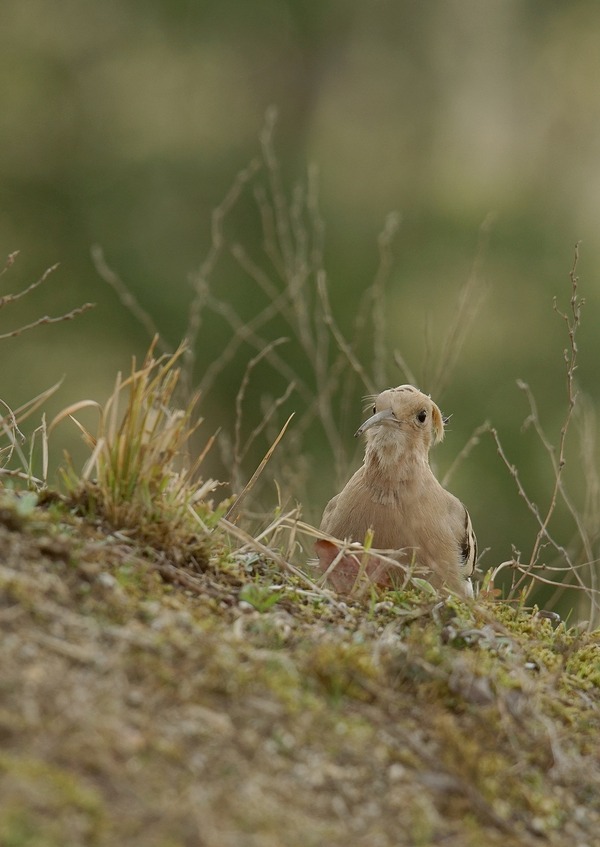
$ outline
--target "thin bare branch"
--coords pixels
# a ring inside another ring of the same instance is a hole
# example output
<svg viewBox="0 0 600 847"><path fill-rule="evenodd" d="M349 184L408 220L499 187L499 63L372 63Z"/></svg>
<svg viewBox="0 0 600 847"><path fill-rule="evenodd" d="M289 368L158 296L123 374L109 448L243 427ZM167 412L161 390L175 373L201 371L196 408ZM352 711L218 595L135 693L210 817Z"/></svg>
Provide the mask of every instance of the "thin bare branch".
<svg viewBox="0 0 600 847"><path fill-rule="evenodd" d="M286 388L282 395L271 402L267 410L264 414L261 420L248 437L241 451L240 459L243 460L248 453L251 446L256 440L266 429L269 423L280 407L284 405L296 388L295 383L291 382Z"/></svg>
<svg viewBox="0 0 600 847"><path fill-rule="evenodd" d="M224 234L224 224L228 214L237 203L245 187L262 165L258 159L253 159L248 166L239 171L225 197L219 205L213 210L211 222L211 243L207 254L192 282L195 294L189 309L188 323L185 335L188 345L185 355L185 365L181 380L186 384L188 392L192 383L192 374L195 361L197 340L201 321L202 310L206 302L205 298L208 280L215 269L226 242Z"/></svg>
<svg viewBox="0 0 600 847"><path fill-rule="evenodd" d="M266 358L273 349L278 346L289 341L289 339L283 338L279 338L267 345L254 357L248 362L239 388L235 400L235 417L233 451L233 461L232 476L233 480L238 480L240 471L240 464L250 445L256 436L251 437L242 449L242 431L243 403L253 370L262 360ZM265 423L263 422L256 434L264 429Z"/></svg>
<svg viewBox="0 0 600 847"><path fill-rule="evenodd" d="M283 260L283 264L286 274L292 276L294 268L294 252L291 233L291 227L285 195L283 188L278 160L274 150L273 141L273 136L277 118L277 109L272 106L266 112L264 127L260 135L260 141L271 190L271 194L274 205L274 218L277 237L277 245Z"/></svg>
<svg viewBox="0 0 600 847"><path fill-rule="evenodd" d="M329 300L325 271L321 270L317 275L317 283L319 293L323 307L323 318L330 330L339 348L344 354L353 371L358 375L362 382L368 393L373 394L377 393L376 387L357 357L339 329L333 315Z"/></svg>
<svg viewBox="0 0 600 847"><path fill-rule="evenodd" d="M555 481L549 505L544 518L541 524L531 553L530 564L536 563L541 543L547 535L547 528L556 508L558 496L561 490L563 470L566 463L565 449L567 435L576 401L576 390L574 384L574 373L576 368L577 356L576 333L580 324L581 302L577 295L577 280L576 271L579 255L578 245L576 245L574 261L570 275L572 289L571 302L571 317L559 311L555 300L554 305L555 312L565 321L569 339L569 349L564 352L566 372L567 412L561 429L558 448L556 457L545 436L541 436L553 463L555 474Z"/></svg>
<svg viewBox="0 0 600 847"><path fill-rule="evenodd" d="M18 336L25 332L40 326L68 321L76 318L95 307L95 303L87 303L60 316L51 317L47 316L42 317L28 324L22 326L15 330L6 333L0 334L0 340Z"/></svg>
<svg viewBox="0 0 600 847"><path fill-rule="evenodd" d="M107 264L102 247L98 245L92 245L90 253L97 273L116 293L121 303L146 331L150 338L159 337L158 346L164 352L168 352L168 347L160 338L158 329L150 314L144 309L131 291L112 268Z"/></svg>
<svg viewBox="0 0 600 847"><path fill-rule="evenodd" d="M0 309L10 303L18 301L42 285L48 278L60 265L57 263L47 269L38 280L34 282L20 292L6 295L0 298ZM9 257L2 271L3 274L13 263L18 253L12 253Z"/></svg>
<svg viewBox="0 0 600 847"><path fill-rule="evenodd" d="M453 319L449 325L445 335L431 379L428 383L428 389L438 397L442 395L449 383L463 347L482 302L483 296L481 289L481 276L486 252L495 217L494 213L489 213L480 226L477 250L469 276L459 294L458 305Z"/></svg>
<svg viewBox="0 0 600 847"><path fill-rule="evenodd" d="M519 494L524 501L541 529L544 525L539 508L530 498L521 481L518 470L515 465L511 463L507 457L500 440L499 434L495 428L491 427L489 431L494 439L498 453L514 480ZM544 526L544 537L566 561L571 565L572 563L566 548L558 543L549 533L547 526Z"/></svg>
<svg viewBox="0 0 600 847"><path fill-rule="evenodd" d="M0 277L4 275L14 264L20 252L21 251L16 250L9 254L8 255L4 265L0 271Z"/></svg>
<svg viewBox="0 0 600 847"><path fill-rule="evenodd" d="M518 386L526 395L529 406L529 414L523 427L532 426L552 466L554 481L548 504L543 513L528 495L522 483L516 467L508 461L496 430L491 429L499 454L516 482L518 492L535 518L538 527L528 564L522 565L518 559L513 562L513 568L520 576L513 581L509 598L524 592L526 597L538 582L554 586L558 589L552 600L558 599L559 592L568 588L575 589L587 596L590 604L590 627L597 616L600 608L595 598L597 592L597 560L593 552L593 543L585 518L576 507L566 487L564 479L567 439L578 396L575 384L574 376L577 365L577 333L581 320L581 309L584 302L578 295L578 281L576 270L579 257L579 250L576 244L573 264L569 275L571 284L570 310L567 314L559 309L555 299L553 309L566 326L569 343L564 352L566 393L566 410L556 448L551 442L542 425L533 393L527 383L519 381ZM571 552L554 538L549 528L561 501L575 525L586 565L578 567ZM549 569L540 562L541 553L549 546L554 549L565 564L562 570L565 575L563 582L558 583L541 575L541 571ZM586 569L589 575L585 580L582 573Z"/></svg>
<svg viewBox="0 0 600 847"><path fill-rule="evenodd" d="M530 414L523 427L532 425L545 450L552 464L555 479L555 483L550 504L548 509L547 522L548 523L557 504L557 496L560 495L577 527L587 561L593 560L592 545L583 518L577 510L566 489L562 473L564 465L560 464L561 460L556 454L556 450L549 440L541 424L536 402L529 385L521 380L517 380L517 385L526 395L530 408ZM541 541L542 527L538 534L539 544ZM564 444L561 431L561 441L564 453ZM566 422L568 426L571 414ZM536 551L534 546L533 555Z"/></svg>
<svg viewBox="0 0 600 847"><path fill-rule="evenodd" d="M379 258L379 265L371 288L372 296L373 355L373 373L374 381L382 390L387 387L388 381L386 362L388 358L386 332L387 323L386 318L385 286L388 281L394 258L392 250L392 246L400 225L400 215L396 212L390 212L386 218L384 227L378 238Z"/></svg>
<svg viewBox="0 0 600 847"><path fill-rule="evenodd" d="M418 381L414 373L399 350L395 350L393 355L394 361L406 379L409 384L418 385Z"/></svg>
<svg viewBox="0 0 600 847"><path fill-rule="evenodd" d="M246 322L241 318L229 303L217 299L207 294L206 302L214 312L224 318L233 330L242 340L258 350L262 350L268 345L268 341L254 332L252 322ZM312 397L312 393L306 384L289 365L274 352L270 351L266 358L275 369L289 382L296 382L297 387L304 399L310 401ZM203 393L207 391L208 377L214 378L214 368L208 368L204 378L200 383L199 390Z"/></svg>
<svg viewBox="0 0 600 847"><path fill-rule="evenodd" d="M490 430L490 422L486 421L477 427L473 432L446 472L441 481L442 486L447 487L452 477L458 468L468 457L472 451L480 442L482 435Z"/></svg>

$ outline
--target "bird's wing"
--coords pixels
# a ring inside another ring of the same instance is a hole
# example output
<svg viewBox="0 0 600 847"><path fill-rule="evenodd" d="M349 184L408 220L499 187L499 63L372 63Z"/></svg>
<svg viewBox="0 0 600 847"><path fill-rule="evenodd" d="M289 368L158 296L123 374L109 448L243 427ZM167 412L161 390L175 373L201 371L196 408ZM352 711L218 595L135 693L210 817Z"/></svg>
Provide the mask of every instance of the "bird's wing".
<svg viewBox="0 0 600 847"><path fill-rule="evenodd" d="M320 526L319 528L325 532L329 532L330 530L331 519L334 512L340 495L337 494L328 502L324 510Z"/></svg>
<svg viewBox="0 0 600 847"><path fill-rule="evenodd" d="M468 511L464 508L465 519L464 524L464 533L460 542L461 557L460 562L460 568L463 576L467 577L471 576L475 568L477 557L477 542Z"/></svg>

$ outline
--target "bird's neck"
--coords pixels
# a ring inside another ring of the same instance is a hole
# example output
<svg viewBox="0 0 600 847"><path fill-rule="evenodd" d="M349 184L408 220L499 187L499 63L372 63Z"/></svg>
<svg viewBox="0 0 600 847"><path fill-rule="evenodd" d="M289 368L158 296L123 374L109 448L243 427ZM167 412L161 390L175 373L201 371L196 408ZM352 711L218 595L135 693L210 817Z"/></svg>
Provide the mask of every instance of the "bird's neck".
<svg viewBox="0 0 600 847"><path fill-rule="evenodd" d="M428 452L424 445L408 445L395 438L393 439L375 439L368 443L365 452L365 471L368 478L379 487L390 490L397 489L399 484L409 484L411 481L430 477L432 473L429 465Z"/></svg>

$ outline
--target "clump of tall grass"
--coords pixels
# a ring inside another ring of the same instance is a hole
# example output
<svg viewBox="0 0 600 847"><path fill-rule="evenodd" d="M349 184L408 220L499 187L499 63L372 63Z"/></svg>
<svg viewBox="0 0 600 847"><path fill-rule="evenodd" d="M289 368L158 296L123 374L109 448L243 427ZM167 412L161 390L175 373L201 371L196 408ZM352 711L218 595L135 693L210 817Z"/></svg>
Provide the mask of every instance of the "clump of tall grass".
<svg viewBox="0 0 600 847"><path fill-rule="evenodd" d="M115 528L127 530L162 549L177 553L177 559L191 553L200 564L206 562L206 538L225 508L216 511L209 497L219 485L214 479L202 480L198 471L214 439L209 438L203 450L191 459L190 440L202 421L197 416L198 394L183 407L178 406L175 397L181 371L178 364L185 351L184 343L172 354L155 355L157 341L155 337L144 360L139 367L134 357L129 377L124 378L118 373L112 393L104 404L91 400L83 400L68 407L59 413L48 427L49 434L64 420L69 419L76 425L90 451L90 455L81 471L76 470L68 455L60 474L69 499L90 515L96 515ZM83 425L76 416L86 408L97 411L98 422L94 431Z"/></svg>

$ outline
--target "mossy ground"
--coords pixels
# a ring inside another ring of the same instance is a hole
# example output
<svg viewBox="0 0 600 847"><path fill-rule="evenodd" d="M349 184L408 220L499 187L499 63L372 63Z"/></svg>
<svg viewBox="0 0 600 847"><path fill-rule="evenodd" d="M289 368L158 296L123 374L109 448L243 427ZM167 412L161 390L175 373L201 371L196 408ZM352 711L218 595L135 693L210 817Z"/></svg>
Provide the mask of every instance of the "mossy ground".
<svg viewBox="0 0 600 847"><path fill-rule="evenodd" d="M312 592L259 557L228 551L223 538L211 540L208 562L197 566L150 545L136 532L118 532L77 514L62 500L3 492L0 497L2 669L0 682L0 843L5 847L64 847L68 845L129 845L133 847L271 847L433 845L476 847L483 845L593 845L600 830L600 632L588 634L485 598L473 604L434 597L425 590L377 595L360 602Z"/></svg>

